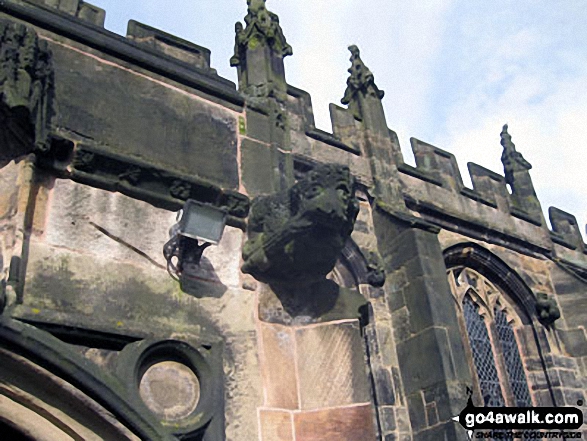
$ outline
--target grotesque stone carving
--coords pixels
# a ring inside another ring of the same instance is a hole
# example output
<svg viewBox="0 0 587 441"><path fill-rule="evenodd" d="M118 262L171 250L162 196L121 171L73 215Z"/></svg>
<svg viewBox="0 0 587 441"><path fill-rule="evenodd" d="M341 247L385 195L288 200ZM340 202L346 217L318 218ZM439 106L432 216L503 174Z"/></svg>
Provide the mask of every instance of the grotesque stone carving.
<svg viewBox="0 0 587 441"><path fill-rule="evenodd" d="M355 290L341 287L325 276L332 271L353 228L358 211L358 203L354 195L354 180L347 167L329 164L314 168L289 189L278 194L256 198L252 204L248 227L248 241L243 248L243 272L251 274L258 280L266 283L270 289L261 289L259 317L264 321L286 324L296 324L361 317L364 312L365 298Z"/></svg>
<svg viewBox="0 0 587 441"><path fill-rule="evenodd" d="M349 106L349 109L357 119L361 119L360 101L357 96L360 92L363 96L370 95L380 99L384 97L384 92L377 87L374 81L374 77L371 71L364 64L360 57L360 51L356 45L352 45L348 47L351 54L350 60L352 64L348 71L351 74L347 80L347 87L343 97L341 103Z"/></svg>
<svg viewBox="0 0 587 441"><path fill-rule="evenodd" d="M371 286L378 287L382 287L385 283L385 277L386 277L384 265L381 257L377 252L370 251L368 255L367 262L367 281Z"/></svg>
<svg viewBox="0 0 587 441"><path fill-rule="evenodd" d="M3 143L6 147L0 161L28 153L34 149L44 151L48 150L48 124L51 112L53 93L53 73L51 61L51 54L45 41L40 40L34 30L19 23L1 20L0 25L0 115L5 127L11 126L9 130L19 133L17 140L13 140L6 133L2 133Z"/></svg>
<svg viewBox="0 0 587 441"><path fill-rule="evenodd" d="M554 299L549 297L546 293L541 293L541 292L537 294L536 311L538 316L538 320L546 326L552 325L556 320L560 318L560 311Z"/></svg>
<svg viewBox="0 0 587 441"><path fill-rule="evenodd" d="M248 229L249 240L245 245L243 252L244 263L243 270L263 282L281 284L291 282L302 284L310 284L323 279L333 268L347 239L351 234L358 211L358 203L354 196L354 181L347 167L335 165L323 165L309 172L305 179L299 181L287 191L274 195L256 198L253 202Z"/></svg>

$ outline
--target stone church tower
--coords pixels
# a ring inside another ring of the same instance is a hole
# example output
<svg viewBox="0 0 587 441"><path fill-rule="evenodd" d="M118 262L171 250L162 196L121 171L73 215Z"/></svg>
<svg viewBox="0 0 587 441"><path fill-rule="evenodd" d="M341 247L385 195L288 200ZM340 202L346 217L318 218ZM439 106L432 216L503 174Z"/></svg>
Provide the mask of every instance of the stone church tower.
<svg viewBox="0 0 587 441"><path fill-rule="evenodd" d="M249 0L245 23L236 23L233 65L238 71L238 86L219 76L210 66L210 50L131 20L126 39L103 29L105 11L81 0L0 0L0 439L27 440L383 441L468 440L467 432L451 419L466 406L469 392L475 406L577 406L584 411L587 371L587 252L575 216L550 207L550 231L530 177L530 164L514 146L515 127L496 128L496 139L503 147L504 177L470 162L472 189L464 186L454 155L412 137L416 167L404 163L397 136L387 125L382 105L383 94L356 46L351 46L348 84L341 84L342 107L330 104L333 134L315 128L310 94L286 82L283 59L292 53L277 16L266 8L265 0Z"/></svg>

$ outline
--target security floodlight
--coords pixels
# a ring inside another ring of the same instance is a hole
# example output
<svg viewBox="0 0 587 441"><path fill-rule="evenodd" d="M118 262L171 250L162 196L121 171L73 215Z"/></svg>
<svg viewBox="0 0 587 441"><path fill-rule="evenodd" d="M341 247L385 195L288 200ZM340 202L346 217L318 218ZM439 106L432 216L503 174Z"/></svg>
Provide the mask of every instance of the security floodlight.
<svg viewBox="0 0 587 441"><path fill-rule="evenodd" d="M202 240L211 244L217 244L221 239L225 225L226 217L226 213L221 209L209 205L205 205L190 199L185 202L181 217L178 223L179 227L178 233L183 236L198 240Z"/></svg>
<svg viewBox="0 0 587 441"><path fill-rule="evenodd" d="M163 251L167 264L168 271L173 278L180 279L185 272L193 271L199 265L204 249L213 244L217 244L222 236L226 220L226 213L223 209L191 200L186 201L183 208L178 214L178 222L170 228L170 239L164 246Z"/></svg>

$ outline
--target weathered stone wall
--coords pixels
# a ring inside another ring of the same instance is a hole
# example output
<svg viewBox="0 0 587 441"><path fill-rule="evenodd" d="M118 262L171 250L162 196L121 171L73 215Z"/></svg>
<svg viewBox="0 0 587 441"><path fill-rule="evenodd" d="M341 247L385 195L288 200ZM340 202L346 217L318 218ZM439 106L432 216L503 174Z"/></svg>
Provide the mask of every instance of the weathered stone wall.
<svg viewBox="0 0 587 441"><path fill-rule="evenodd" d="M271 15L255 27L262 1L250 3L246 29L238 32L233 63L239 71L239 89L211 69L209 50L133 21L126 39L103 29L104 11L80 0L13 0L0 3L0 18L27 25L51 51L54 101L47 113L48 146L0 147L0 271L3 317L35 326L69 359L105 374L116 393L155 426L178 435L176 425L192 431L201 421L160 422L152 411L157 394L144 401L138 396L141 377L148 366L140 361L149 345L173 341L152 360L195 364L202 385L161 367L167 386L180 383L214 403L204 440L310 441L376 439L388 441L466 440L465 431L450 419L465 407L465 390L472 378L446 273L445 255L452 247L471 244L503 263L524 289L528 320L515 329L535 405L574 405L585 399L587 371L586 313L587 253L575 217L555 208L549 209L552 231L547 228L526 167L511 168L515 150L505 126L502 136L505 177L472 163L468 166L474 188L465 188L453 154L412 138L416 167L404 164L396 134L387 127L381 104L382 94L354 45L350 47L352 65L344 101L348 109L330 105L333 134L315 128L310 94L286 83L282 59L291 53L278 22ZM347 165L357 182L359 212L353 231L326 285L340 287L342 300L330 315L317 312L322 305L299 285L294 295L307 300L316 316L288 315L276 286L259 282L240 270L250 198L282 192L319 164ZM218 246L207 248L196 275L183 288L168 275L162 249L177 211L188 198L221 207L228 212L228 225ZM546 327L538 320L537 294L545 294L560 311L560 318ZM26 132L36 125L14 109L1 108L4 122L15 119ZM382 287L369 279L376 271L386 282ZM6 125L1 127L2 140L10 139ZM274 36L267 40L266 23Z"/></svg>

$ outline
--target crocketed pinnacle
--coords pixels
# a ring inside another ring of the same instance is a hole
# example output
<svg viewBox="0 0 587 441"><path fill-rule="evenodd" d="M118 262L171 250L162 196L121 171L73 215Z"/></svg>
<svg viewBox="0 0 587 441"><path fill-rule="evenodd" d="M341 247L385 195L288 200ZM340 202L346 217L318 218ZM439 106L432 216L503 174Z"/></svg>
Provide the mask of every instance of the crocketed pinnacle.
<svg viewBox="0 0 587 441"><path fill-rule="evenodd" d="M276 53L283 58L293 53L291 46L287 42L280 25L278 16L274 13L268 11L265 4L267 0L247 0L248 9L245 18L246 29L239 21L235 26L235 45L234 54L230 60L231 66L238 66L242 61L244 52L248 46L251 49L261 44L266 44Z"/></svg>
<svg viewBox="0 0 587 441"><path fill-rule="evenodd" d="M522 154L516 151L511 135L508 132L508 125L505 124L500 135L501 139L501 143L503 150L501 157L501 160L504 167L504 171L506 182L512 186L514 186L514 173L522 171L527 171L532 168L531 164L523 158Z"/></svg>
<svg viewBox="0 0 587 441"><path fill-rule="evenodd" d="M348 47L351 54L350 60L352 65L348 70L350 75L347 81L347 86L343 97L341 100L342 104L348 105L356 118L361 119L360 111L359 94L364 97L371 96L381 100L385 93L377 87L374 81L374 76L361 59L359 49L355 44Z"/></svg>

